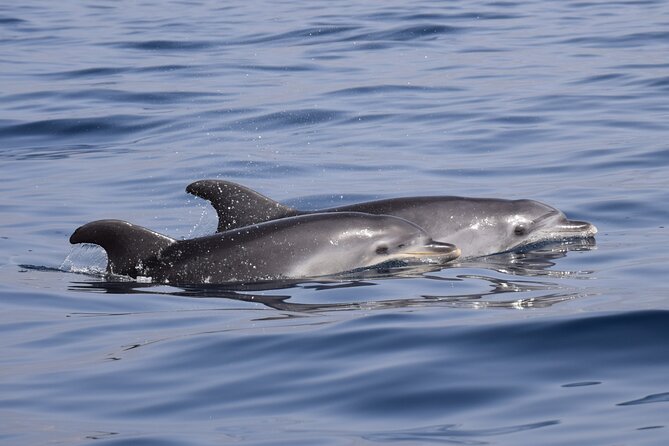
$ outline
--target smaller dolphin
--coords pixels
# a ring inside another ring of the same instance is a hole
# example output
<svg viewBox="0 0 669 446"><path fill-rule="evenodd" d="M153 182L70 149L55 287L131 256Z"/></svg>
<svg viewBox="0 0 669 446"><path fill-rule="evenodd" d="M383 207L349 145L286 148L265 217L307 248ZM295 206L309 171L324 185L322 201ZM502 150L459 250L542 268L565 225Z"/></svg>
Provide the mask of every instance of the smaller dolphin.
<svg viewBox="0 0 669 446"><path fill-rule="evenodd" d="M579 238L592 238L597 232L597 227L587 222L570 220L559 210L541 202L526 199L514 200L449 196L426 196L397 198L366 202L326 209L312 212L359 212L390 215L403 218L421 227L434 239L452 243L460 248L462 258L470 258L517 250L526 246L551 241L562 241ZM270 220L310 213L286 206L241 185L224 180L199 180L187 186L187 192L210 201L217 212L219 219L218 232Z"/></svg>
<svg viewBox="0 0 669 446"><path fill-rule="evenodd" d="M421 228L401 218L349 212L312 214L262 223L198 238L178 241L140 226L118 220L103 220L91 222L76 229L69 239L72 244L83 243L98 244L108 253L107 271L111 274L149 277L156 282L185 284L208 283L248 283L260 281L328 276L394 261L444 263L459 257L459 249L452 244L433 241Z"/></svg>

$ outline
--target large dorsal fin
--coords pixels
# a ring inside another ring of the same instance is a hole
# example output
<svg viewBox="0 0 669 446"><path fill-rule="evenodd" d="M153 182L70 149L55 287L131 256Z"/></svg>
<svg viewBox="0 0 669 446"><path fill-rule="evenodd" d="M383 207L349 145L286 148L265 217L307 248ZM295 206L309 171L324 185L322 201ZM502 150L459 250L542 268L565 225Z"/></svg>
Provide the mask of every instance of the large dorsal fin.
<svg viewBox="0 0 669 446"><path fill-rule="evenodd" d="M187 186L186 191L189 193L209 201L215 209L219 217L218 232L220 232L272 220L302 214L298 210L281 204L250 189L232 182L221 180L199 180Z"/></svg>
<svg viewBox="0 0 669 446"><path fill-rule="evenodd" d="M161 250L175 242L175 240L140 226L119 220L98 220L79 227L70 237L70 243L74 244L81 243L90 243L99 245L106 251L108 258L107 269L110 273L135 277L142 274L143 267L151 260L157 257Z"/></svg>

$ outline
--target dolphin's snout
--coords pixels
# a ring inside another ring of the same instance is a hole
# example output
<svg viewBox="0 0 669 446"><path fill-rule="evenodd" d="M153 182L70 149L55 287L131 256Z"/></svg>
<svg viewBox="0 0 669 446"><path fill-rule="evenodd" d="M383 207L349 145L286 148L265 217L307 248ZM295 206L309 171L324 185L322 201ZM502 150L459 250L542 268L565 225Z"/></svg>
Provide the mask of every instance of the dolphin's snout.
<svg viewBox="0 0 669 446"><path fill-rule="evenodd" d="M458 258L461 254L461 250L453 244L431 240L430 242L419 248L419 250L407 253L410 255L420 257L435 257L444 262Z"/></svg>
<svg viewBox="0 0 669 446"><path fill-rule="evenodd" d="M441 242L433 240L425 246L430 250L437 252L449 253L459 251L459 248L453 244L449 243Z"/></svg>
<svg viewBox="0 0 669 446"><path fill-rule="evenodd" d="M571 220L567 220L564 224L560 225L562 230L566 231L564 232L576 233L580 234L584 236L594 236L598 231L596 226L588 222L583 221Z"/></svg>

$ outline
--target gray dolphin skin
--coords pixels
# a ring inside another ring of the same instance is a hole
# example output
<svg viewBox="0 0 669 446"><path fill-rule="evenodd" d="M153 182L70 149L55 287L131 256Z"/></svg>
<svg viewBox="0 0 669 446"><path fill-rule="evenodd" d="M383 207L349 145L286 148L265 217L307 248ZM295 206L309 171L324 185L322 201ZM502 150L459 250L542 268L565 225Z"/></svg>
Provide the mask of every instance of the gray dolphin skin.
<svg viewBox="0 0 669 446"><path fill-rule="evenodd" d="M108 258L107 273L135 277L150 277L153 282L186 284L251 282L328 276L394 261L424 263L445 263L458 257L459 249L452 244L433 241L422 228L401 218L349 212L304 215L256 224L203 237L185 240L176 240L142 227L119 220L99 220L80 226L70 237L71 244L90 243L99 245L106 251Z"/></svg>
<svg viewBox="0 0 669 446"><path fill-rule="evenodd" d="M592 238L597 232L597 228L589 222L570 220L559 210L541 202L526 199L514 200L449 196L426 196L387 199L360 203L310 212L358 212L390 215L403 218L421 227L435 240L452 243L461 248L461 258L470 258L517 250L525 246L552 241L562 241L579 238ZM210 201L217 212L219 220L218 232L265 221L310 213L285 206L244 186L224 180L199 180L187 186L186 192Z"/></svg>

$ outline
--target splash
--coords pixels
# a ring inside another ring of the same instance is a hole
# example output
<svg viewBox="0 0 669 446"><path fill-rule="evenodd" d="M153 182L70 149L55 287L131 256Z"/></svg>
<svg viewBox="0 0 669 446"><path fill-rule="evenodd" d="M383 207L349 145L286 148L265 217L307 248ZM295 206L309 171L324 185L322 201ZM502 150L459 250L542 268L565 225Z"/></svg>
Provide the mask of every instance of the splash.
<svg viewBox="0 0 669 446"><path fill-rule="evenodd" d="M107 257L106 252L99 246L92 244L80 244L72 247L70 252L64 260L59 268L61 271L87 274L100 276L106 274Z"/></svg>
<svg viewBox="0 0 669 446"><path fill-rule="evenodd" d="M200 216L198 221L189 231L186 238L192 238L202 236L216 232L216 228L217 222L209 216L209 209L205 206L200 206L201 210Z"/></svg>

